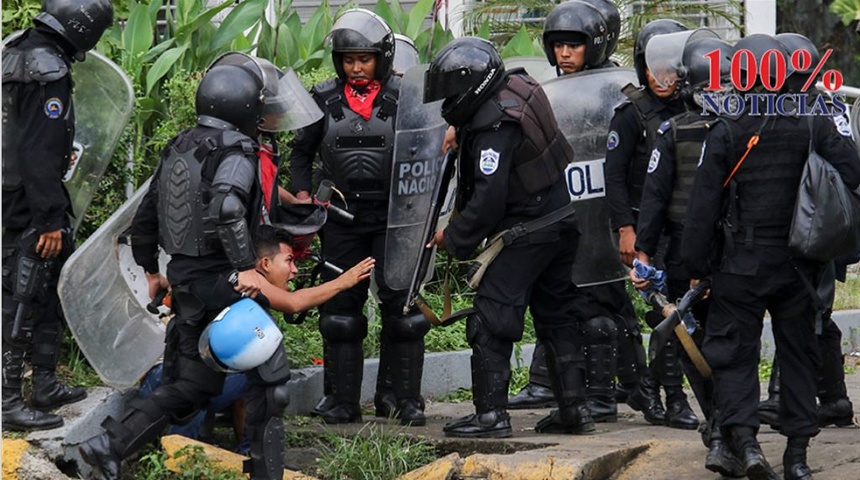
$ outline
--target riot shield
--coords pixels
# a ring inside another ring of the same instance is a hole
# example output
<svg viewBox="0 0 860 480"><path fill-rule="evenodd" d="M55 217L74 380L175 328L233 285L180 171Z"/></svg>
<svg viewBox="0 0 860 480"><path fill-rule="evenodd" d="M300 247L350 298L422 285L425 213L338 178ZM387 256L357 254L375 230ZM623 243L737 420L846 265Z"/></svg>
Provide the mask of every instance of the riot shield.
<svg viewBox="0 0 860 480"><path fill-rule="evenodd" d="M618 243L617 235L611 230L609 212L605 199L604 164L609 126L615 107L624 97L620 89L628 83L638 84L634 69L618 68L607 68L587 71L568 75L544 82L543 87L552 106L560 128L575 151L575 160L565 171L569 192L572 200L577 202L576 212L582 234L573 273L573 282L580 287L607 283L627 278L627 269L621 262L617 247Z"/></svg>
<svg viewBox="0 0 860 480"><path fill-rule="evenodd" d="M664 87L668 87L686 75L683 63L683 56L686 46L695 40L706 38L720 39L716 33L706 28L699 28L694 30L689 30L661 35L656 35L649 40L645 52L646 65L658 84Z"/></svg>
<svg viewBox="0 0 860 480"><path fill-rule="evenodd" d="M149 185L148 181L104 223L67 261L60 275L58 291L69 328L84 355L105 383L117 388L134 386L163 353L165 326L157 315L149 313L146 308L149 302L148 287L143 270L135 263L125 234ZM161 271L165 271L168 258L163 252L160 259Z"/></svg>
<svg viewBox="0 0 860 480"><path fill-rule="evenodd" d="M86 61L75 64L72 71L75 86L73 95L75 108L75 147L77 158L66 178L65 183L70 196L75 218L72 226L77 229L111 160L118 142L131 116L134 103L134 92L131 82L124 72L110 60L96 51L89 51L86 56Z"/></svg>
<svg viewBox="0 0 860 480"><path fill-rule="evenodd" d="M558 77L556 67L550 64L545 57L511 57L504 59L505 70L509 71L520 67L524 68L529 75L540 83L543 84L550 80Z"/></svg>
<svg viewBox="0 0 860 480"><path fill-rule="evenodd" d="M441 101L424 104L423 99L425 64L410 69L402 79L399 98L394 147L385 252L384 278L389 287L396 290L409 289L417 262L424 247L423 231L433 199L433 194L440 179L440 171L444 156L441 150L447 124L441 116Z"/></svg>

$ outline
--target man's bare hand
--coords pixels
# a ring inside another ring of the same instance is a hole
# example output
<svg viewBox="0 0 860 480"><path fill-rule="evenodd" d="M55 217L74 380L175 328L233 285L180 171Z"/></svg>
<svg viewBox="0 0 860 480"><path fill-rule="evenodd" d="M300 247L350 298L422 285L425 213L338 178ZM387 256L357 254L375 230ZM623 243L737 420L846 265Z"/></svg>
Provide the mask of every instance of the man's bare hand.
<svg viewBox="0 0 860 480"><path fill-rule="evenodd" d="M154 299L160 290L167 290L170 286L168 281L165 276L160 273L144 273L148 284L148 291L150 299Z"/></svg>
<svg viewBox="0 0 860 480"><path fill-rule="evenodd" d="M636 253L634 249L636 238L636 234L634 228L629 225L619 228L620 237L619 242L619 252L622 262L629 267L632 267L633 258L636 258Z"/></svg>
<svg viewBox="0 0 860 480"><path fill-rule="evenodd" d="M279 200L281 204L308 204L312 203L310 196L305 191L304 193L306 194L303 199L296 195L294 195L284 188L278 185L278 190Z"/></svg>
<svg viewBox="0 0 860 480"><path fill-rule="evenodd" d="M375 259L371 257L367 257L339 276L338 279L344 282L345 289L351 288L367 278L371 275L372 270L375 266Z"/></svg>
<svg viewBox="0 0 860 480"><path fill-rule="evenodd" d="M262 282L267 281L253 268L238 273L238 279L236 285L234 286L234 290L248 297L255 298L261 289L262 287Z"/></svg>
<svg viewBox="0 0 860 480"><path fill-rule="evenodd" d="M694 288L702 281L699 279L691 279L689 285L690 289ZM702 298L702 300L709 298L710 294L710 288L706 290L706 291Z"/></svg>
<svg viewBox="0 0 860 480"><path fill-rule="evenodd" d="M641 290L645 290L651 286L651 281L642 279L636 276L635 269L630 268L628 275L631 281L636 289Z"/></svg>
<svg viewBox="0 0 860 480"><path fill-rule="evenodd" d="M443 141L442 150L443 155L447 153L449 149L455 151L459 148L456 139L456 128L450 125L446 131L445 136Z"/></svg>
<svg viewBox="0 0 860 480"><path fill-rule="evenodd" d="M311 198L310 193L307 191L302 190L302 191L297 192L295 196L298 200L310 200Z"/></svg>
<svg viewBox="0 0 860 480"><path fill-rule="evenodd" d="M428 244L424 247L428 248L432 248L433 246L437 246L440 248L445 249L446 245L444 235L444 229L436 232L433 237Z"/></svg>
<svg viewBox="0 0 860 480"><path fill-rule="evenodd" d="M58 256L62 250L62 230L59 229L54 231L42 233L40 236L35 250L38 255L39 253L43 259L52 258Z"/></svg>

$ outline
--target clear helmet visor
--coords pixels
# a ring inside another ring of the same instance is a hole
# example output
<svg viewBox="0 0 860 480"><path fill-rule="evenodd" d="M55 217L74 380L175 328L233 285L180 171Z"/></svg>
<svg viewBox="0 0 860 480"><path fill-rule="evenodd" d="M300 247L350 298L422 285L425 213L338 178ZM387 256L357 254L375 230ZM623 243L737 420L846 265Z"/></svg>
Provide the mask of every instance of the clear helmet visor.
<svg viewBox="0 0 860 480"><path fill-rule="evenodd" d="M686 46L690 41L703 38L719 38L718 34L708 29L701 28L694 30L690 30L654 36L648 41L645 51L646 66L650 73L661 87L667 88L676 84L679 80L683 80L686 76L686 70L683 64L683 56Z"/></svg>
<svg viewBox="0 0 860 480"><path fill-rule="evenodd" d="M259 129L266 132L287 131L294 130L305 127L318 121L323 117L323 113L311 96L304 87L295 73L292 69L288 69L277 81L276 86L271 89L267 88L264 92L264 100L263 119Z"/></svg>

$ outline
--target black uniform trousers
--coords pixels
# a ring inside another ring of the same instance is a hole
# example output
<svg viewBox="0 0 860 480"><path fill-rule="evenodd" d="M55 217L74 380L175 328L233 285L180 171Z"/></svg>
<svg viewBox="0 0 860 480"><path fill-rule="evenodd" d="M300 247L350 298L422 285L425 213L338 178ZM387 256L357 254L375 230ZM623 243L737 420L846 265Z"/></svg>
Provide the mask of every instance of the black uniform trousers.
<svg viewBox="0 0 860 480"><path fill-rule="evenodd" d="M818 434L816 406L816 367L820 363L818 343L814 330L812 300L793 266L812 279L819 265L792 259L788 247L734 244L734 254L723 259L720 271L713 276L709 314L703 352L712 368L720 414L720 428L725 432L733 427L759 428L757 409L760 396L758 365L760 357L760 338L765 310L771 315L780 372L782 434L789 437L808 437Z"/></svg>

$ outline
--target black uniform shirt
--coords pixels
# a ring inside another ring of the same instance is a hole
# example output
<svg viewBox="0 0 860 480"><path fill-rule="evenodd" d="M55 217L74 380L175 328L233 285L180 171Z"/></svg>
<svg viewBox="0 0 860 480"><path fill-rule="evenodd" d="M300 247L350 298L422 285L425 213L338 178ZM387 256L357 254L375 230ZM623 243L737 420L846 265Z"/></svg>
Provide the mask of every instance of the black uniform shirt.
<svg viewBox="0 0 860 480"><path fill-rule="evenodd" d="M661 126L654 150L650 159L641 201L639 219L636 230L635 248L652 257L656 254L658 243L666 226L669 205L671 200L675 175L675 145L668 121Z"/></svg>
<svg viewBox="0 0 860 480"><path fill-rule="evenodd" d="M62 179L69 165L74 133L74 111L72 103L72 80L69 74L58 80L41 85L37 82L18 85L10 89L5 83L3 94L14 93L18 95L20 140L17 150L23 187L11 192L3 191L3 225L8 228L35 228L38 234L57 230L67 225L67 213L71 212L70 200ZM36 29L31 29L24 33L25 37L18 44L19 48L26 50L38 47L50 47L70 64L69 56L47 35Z"/></svg>
<svg viewBox="0 0 860 480"><path fill-rule="evenodd" d="M731 158L734 146L730 144L730 135L728 127L724 122L718 122L709 133L706 139L687 210L682 246L682 258L692 278L699 279L711 273L710 260L716 234L716 225L721 215L724 190L722 184L739 159ZM860 159L854 146L850 140L840 134L831 120L818 116L814 118L813 129L814 149L838 170L843 181L849 188L854 189L860 185ZM791 121L779 118L775 121Z"/></svg>
<svg viewBox="0 0 860 480"><path fill-rule="evenodd" d="M616 231L623 226L637 224L633 211L638 206L631 203L628 192L628 177L631 163L634 159L638 143L645 141L644 131L640 126L636 110L632 104L627 103L618 110L613 116L610 123L606 157L604 167L606 191L606 201L610 211L610 218L611 228Z"/></svg>

